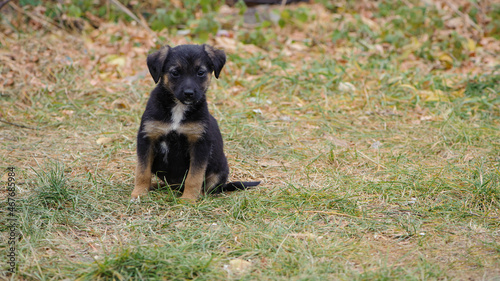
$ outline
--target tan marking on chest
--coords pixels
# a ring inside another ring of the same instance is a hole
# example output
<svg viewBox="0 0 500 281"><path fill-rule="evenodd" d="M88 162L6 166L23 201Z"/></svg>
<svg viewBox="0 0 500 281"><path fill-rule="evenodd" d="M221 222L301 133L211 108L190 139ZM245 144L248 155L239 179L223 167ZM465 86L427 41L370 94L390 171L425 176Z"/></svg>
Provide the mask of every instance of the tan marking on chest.
<svg viewBox="0 0 500 281"><path fill-rule="evenodd" d="M192 143L196 142L199 138L201 138L205 131L205 127L203 123L199 122L192 122L188 123L185 123L180 125L177 131L179 134L183 134L187 136L189 142Z"/></svg>
<svg viewBox="0 0 500 281"><path fill-rule="evenodd" d="M172 130L172 127L170 123L168 123L160 121L146 121L143 127L143 131L146 135L149 138L153 141L155 141L162 136L169 134Z"/></svg>
<svg viewBox="0 0 500 281"><path fill-rule="evenodd" d="M169 133L174 131L180 134L185 135L190 143L197 141L205 132L205 128L204 124L200 122L174 123L168 123L160 121L145 121L143 131L147 137L154 141L158 140L161 137L169 134Z"/></svg>

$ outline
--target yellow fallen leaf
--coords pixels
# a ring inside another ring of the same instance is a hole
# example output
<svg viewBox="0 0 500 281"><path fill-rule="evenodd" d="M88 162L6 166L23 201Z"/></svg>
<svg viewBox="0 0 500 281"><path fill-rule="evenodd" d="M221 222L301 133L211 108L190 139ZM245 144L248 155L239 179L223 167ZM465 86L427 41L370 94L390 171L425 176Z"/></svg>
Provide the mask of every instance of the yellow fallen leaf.
<svg viewBox="0 0 500 281"><path fill-rule="evenodd" d="M111 103L111 105L113 108L122 109L128 109L130 108L130 104L125 100L121 99L117 99Z"/></svg>
<svg viewBox="0 0 500 281"><path fill-rule="evenodd" d="M419 96L425 101L449 101L449 98L442 92L444 91L438 90L431 91L425 90L423 90L418 92Z"/></svg>
<svg viewBox="0 0 500 281"><path fill-rule="evenodd" d="M378 25L377 22L374 21L369 18L365 17L362 15L361 14L361 19L363 23L370 27L370 30L379 31L380 29L379 23Z"/></svg>
<svg viewBox="0 0 500 281"><path fill-rule="evenodd" d="M401 84L400 87L409 89L413 91L417 92L417 90L413 85L407 84Z"/></svg>
<svg viewBox="0 0 500 281"><path fill-rule="evenodd" d="M106 60L108 64L117 66L121 67L125 66L126 62L126 58L123 56L113 55L111 55L107 57Z"/></svg>
<svg viewBox="0 0 500 281"><path fill-rule="evenodd" d="M453 65L453 58L449 55L445 53L442 53L438 58L439 60L443 65L446 69L450 69Z"/></svg>
<svg viewBox="0 0 500 281"><path fill-rule="evenodd" d="M471 52L475 52L476 48L476 42L473 40L469 38L467 39L467 43L466 45L467 49Z"/></svg>
<svg viewBox="0 0 500 281"><path fill-rule="evenodd" d="M465 95L465 89L462 89L454 91L450 94L454 97L457 98L463 98Z"/></svg>
<svg viewBox="0 0 500 281"><path fill-rule="evenodd" d="M111 79L110 78L112 74L111 72L102 72L104 73L99 73L98 75L99 79L103 81L107 81Z"/></svg>
<svg viewBox="0 0 500 281"><path fill-rule="evenodd" d="M108 137L102 137L96 140L96 142L97 144L102 145L109 143L113 141L113 139Z"/></svg>

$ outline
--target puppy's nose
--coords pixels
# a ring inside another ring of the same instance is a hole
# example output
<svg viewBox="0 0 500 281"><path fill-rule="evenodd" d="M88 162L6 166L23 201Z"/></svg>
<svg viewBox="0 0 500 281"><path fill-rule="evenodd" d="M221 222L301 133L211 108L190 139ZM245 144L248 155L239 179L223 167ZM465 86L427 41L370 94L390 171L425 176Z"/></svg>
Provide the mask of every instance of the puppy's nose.
<svg viewBox="0 0 500 281"><path fill-rule="evenodd" d="M184 89L184 94L186 98L192 98L194 94L194 90L190 89L186 89L185 91Z"/></svg>

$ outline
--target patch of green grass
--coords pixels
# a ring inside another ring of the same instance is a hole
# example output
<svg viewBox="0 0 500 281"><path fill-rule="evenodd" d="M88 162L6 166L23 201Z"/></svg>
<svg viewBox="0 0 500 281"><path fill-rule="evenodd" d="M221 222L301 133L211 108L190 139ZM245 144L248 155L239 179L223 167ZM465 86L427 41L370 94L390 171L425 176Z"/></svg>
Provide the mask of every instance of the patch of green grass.
<svg viewBox="0 0 500 281"><path fill-rule="evenodd" d="M210 271L208 268L212 260L210 256L203 258L186 255L180 252L167 248L159 248L157 247L153 249L149 248L136 249L133 253L130 249L123 250L112 256L106 257L102 260L95 261L90 267L82 268L83 273L76 280L149 280L158 279L168 273L168 279L173 280L200 279L199 277L207 275Z"/></svg>
<svg viewBox="0 0 500 281"><path fill-rule="evenodd" d="M71 207L73 194L67 185L67 179L64 173L64 167L61 163L57 163L49 165L47 171L39 166L39 170L34 171L37 180L34 184L34 188L30 200L31 203L40 204L44 207L50 209L60 209L68 207Z"/></svg>
<svg viewBox="0 0 500 281"><path fill-rule="evenodd" d="M484 159L480 159L480 162L475 164L469 172L469 177L467 180L467 189L471 197L467 200L467 204L473 208L487 212L490 210L497 210L500 206L500 173L498 169L487 171L485 171L484 163L485 165Z"/></svg>

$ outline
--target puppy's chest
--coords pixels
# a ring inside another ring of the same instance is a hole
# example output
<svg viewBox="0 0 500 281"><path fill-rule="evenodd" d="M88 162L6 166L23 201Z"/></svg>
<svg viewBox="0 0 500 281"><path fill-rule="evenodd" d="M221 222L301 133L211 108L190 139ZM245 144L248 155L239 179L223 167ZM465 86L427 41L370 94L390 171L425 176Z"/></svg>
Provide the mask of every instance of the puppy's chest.
<svg viewBox="0 0 500 281"><path fill-rule="evenodd" d="M185 116L187 108L187 106L179 104L172 108L170 120L166 121L162 121L154 120L146 121L143 126L143 131L146 136L152 140L155 141L172 133L186 136L189 142L194 142L198 140L204 134L205 130L205 123L198 121L191 121L185 120Z"/></svg>

